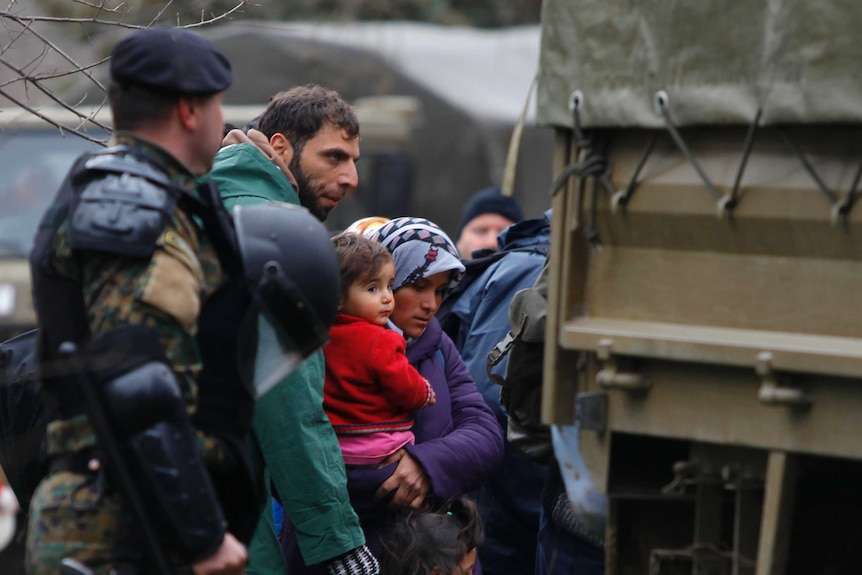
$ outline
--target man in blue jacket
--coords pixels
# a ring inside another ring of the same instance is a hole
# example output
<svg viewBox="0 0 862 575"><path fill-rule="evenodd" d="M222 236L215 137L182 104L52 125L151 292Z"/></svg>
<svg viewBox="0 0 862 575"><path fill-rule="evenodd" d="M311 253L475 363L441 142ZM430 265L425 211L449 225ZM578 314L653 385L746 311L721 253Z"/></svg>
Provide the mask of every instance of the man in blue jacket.
<svg viewBox="0 0 862 575"><path fill-rule="evenodd" d="M522 221L505 229L498 237L500 255L458 296L445 323L486 402L493 409L502 428L507 429L507 415L500 401L500 386L490 381L486 373L486 360L488 353L510 330L508 314L509 303L516 292L532 286L544 264L550 240L550 211L541 218ZM541 494L546 475L546 468L530 460L507 441L501 471L479 490L478 502L486 530L486 539L479 552L484 575L502 575L533 572L541 506Z"/></svg>

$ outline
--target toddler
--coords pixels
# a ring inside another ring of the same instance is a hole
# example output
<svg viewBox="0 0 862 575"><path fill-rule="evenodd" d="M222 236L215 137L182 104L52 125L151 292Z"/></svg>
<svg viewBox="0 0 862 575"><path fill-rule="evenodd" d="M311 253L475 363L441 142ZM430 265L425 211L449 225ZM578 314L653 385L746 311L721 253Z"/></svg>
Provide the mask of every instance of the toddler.
<svg viewBox="0 0 862 575"><path fill-rule="evenodd" d="M352 233L343 233L333 238L341 273L341 297L338 314L330 332L330 341L323 347L326 366L324 393L324 408L336 433L347 465L377 465L405 445L414 443L411 411L435 404L435 395L430 383L409 364L405 354L406 344L403 336L385 327L394 306L392 287L395 273L392 256L381 244Z"/></svg>

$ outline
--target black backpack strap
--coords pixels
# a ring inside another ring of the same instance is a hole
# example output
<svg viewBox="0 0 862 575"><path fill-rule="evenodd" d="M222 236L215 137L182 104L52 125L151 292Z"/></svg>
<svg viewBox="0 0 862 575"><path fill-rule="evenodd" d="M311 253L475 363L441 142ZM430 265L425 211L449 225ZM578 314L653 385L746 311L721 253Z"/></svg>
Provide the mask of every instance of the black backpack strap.
<svg viewBox="0 0 862 575"><path fill-rule="evenodd" d="M507 355L519 337L514 330L508 332L504 338L494 346L487 356L486 367L486 374L489 380L494 383L502 386L505 382L504 377L492 372L493 368L499 364Z"/></svg>
<svg viewBox="0 0 862 575"><path fill-rule="evenodd" d="M242 264L232 217L225 207L216 183L211 180L206 180L196 187L197 198L190 196L183 199L183 206L189 210L201 223L208 237L213 244L221 264L227 274L232 277L242 277Z"/></svg>

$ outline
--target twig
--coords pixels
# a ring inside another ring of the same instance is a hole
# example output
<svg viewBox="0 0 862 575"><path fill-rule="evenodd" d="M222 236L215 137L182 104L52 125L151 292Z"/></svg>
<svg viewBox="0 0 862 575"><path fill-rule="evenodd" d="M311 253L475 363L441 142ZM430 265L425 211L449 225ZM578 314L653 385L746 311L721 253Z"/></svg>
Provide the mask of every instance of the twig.
<svg viewBox="0 0 862 575"><path fill-rule="evenodd" d="M120 20L105 20L97 18L84 18L62 17L40 16L21 16L15 15L5 10L0 11L0 18L6 18L20 23L27 22L31 23L40 22L54 23L75 24L95 24L133 29L143 29L148 27L148 25L139 25L126 23Z"/></svg>
<svg viewBox="0 0 862 575"><path fill-rule="evenodd" d="M42 34L28 24L27 27L30 33L52 49L76 69L80 69L81 67L77 62L62 50L55 43L51 41ZM95 84L100 87L100 89L105 90L105 87L87 71L83 69L82 73ZM23 26L23 22L15 16L10 15L9 18L19 23ZM0 13L0 17L3 17L3 13Z"/></svg>
<svg viewBox="0 0 862 575"><path fill-rule="evenodd" d="M203 14L200 22L186 25L183 28L194 28L212 24L228 17L241 9L247 4L247 0L237 0L237 4L233 8L218 15L216 15L207 20L203 20Z"/></svg>
<svg viewBox="0 0 862 575"><path fill-rule="evenodd" d="M65 126L22 101L16 98L4 90L0 89L0 95L8 99L22 109L50 124L56 127L62 131L66 131L94 143L105 146L105 141L99 140L80 130L75 129L71 129ZM84 118L84 116L78 113L80 117ZM89 117L85 120L92 121Z"/></svg>
<svg viewBox="0 0 862 575"><path fill-rule="evenodd" d="M119 13L120 9L125 6L125 2L122 2L114 8L106 8L106 3L102 0L97 4L90 3L85 0L71 0L75 3L83 5L97 10L100 12Z"/></svg>
<svg viewBox="0 0 862 575"><path fill-rule="evenodd" d="M173 0L168 0L168 2L163 6L152 20L151 19L150 25L152 25L156 23L162 16L169 6L172 4Z"/></svg>
<svg viewBox="0 0 862 575"><path fill-rule="evenodd" d="M106 95L107 89L92 73L93 68L105 63L110 58L102 58L92 63L82 65L50 38L52 34L38 28L40 24L67 24L80 26L86 38L93 42L89 37L95 26L120 28L135 30L147 28L159 22L174 4L174 0L166 0L148 24L143 25L125 21L130 13L125 1L113 7L109 0L73 0L73 2L94 9L95 13L89 18L25 15L16 0L10 0L5 9L0 9L0 26L7 32L9 40L0 49L0 65L17 74L15 78L0 82L0 95L21 108L56 127L96 143L104 143L79 129L68 128L30 104L11 94L7 88L21 82L28 99L31 90L35 89L53 102L76 115L80 120L79 128L89 123L109 132L111 128L95 119L95 114L84 115L76 109L82 102L71 104L58 97L44 82L82 73L100 91ZM250 4L250 0L234 0L232 7L219 14L201 12L199 21L179 26L183 28L196 28L213 24L230 17ZM11 48L26 37L41 43L41 52L22 65L14 63L15 59L8 57L18 52ZM48 58L52 51L57 54L62 61L71 66L71 70L63 70L64 64L59 64L52 70L40 71L42 67L48 68ZM178 12L177 19L182 15Z"/></svg>

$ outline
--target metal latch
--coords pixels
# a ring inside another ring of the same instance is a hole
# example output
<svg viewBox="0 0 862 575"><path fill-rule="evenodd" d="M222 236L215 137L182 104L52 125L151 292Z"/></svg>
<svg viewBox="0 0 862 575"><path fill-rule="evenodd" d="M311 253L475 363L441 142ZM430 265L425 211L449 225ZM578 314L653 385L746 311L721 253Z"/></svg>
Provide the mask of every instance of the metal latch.
<svg viewBox="0 0 862 575"><path fill-rule="evenodd" d="M761 378L761 386L758 392L758 399L768 405L780 405L805 408L813 404L814 398L811 394L802 389L779 384L777 375L772 367L773 354L766 351L758 353L755 362L756 374Z"/></svg>
<svg viewBox="0 0 862 575"><path fill-rule="evenodd" d="M616 360L611 353L612 344L612 340L606 338L599 341L597 347L596 353L598 360L602 362L602 369L596 374L596 383L601 387L608 389L618 389L631 392L646 392L650 387L649 382L640 374L633 372L627 372L620 369Z"/></svg>

